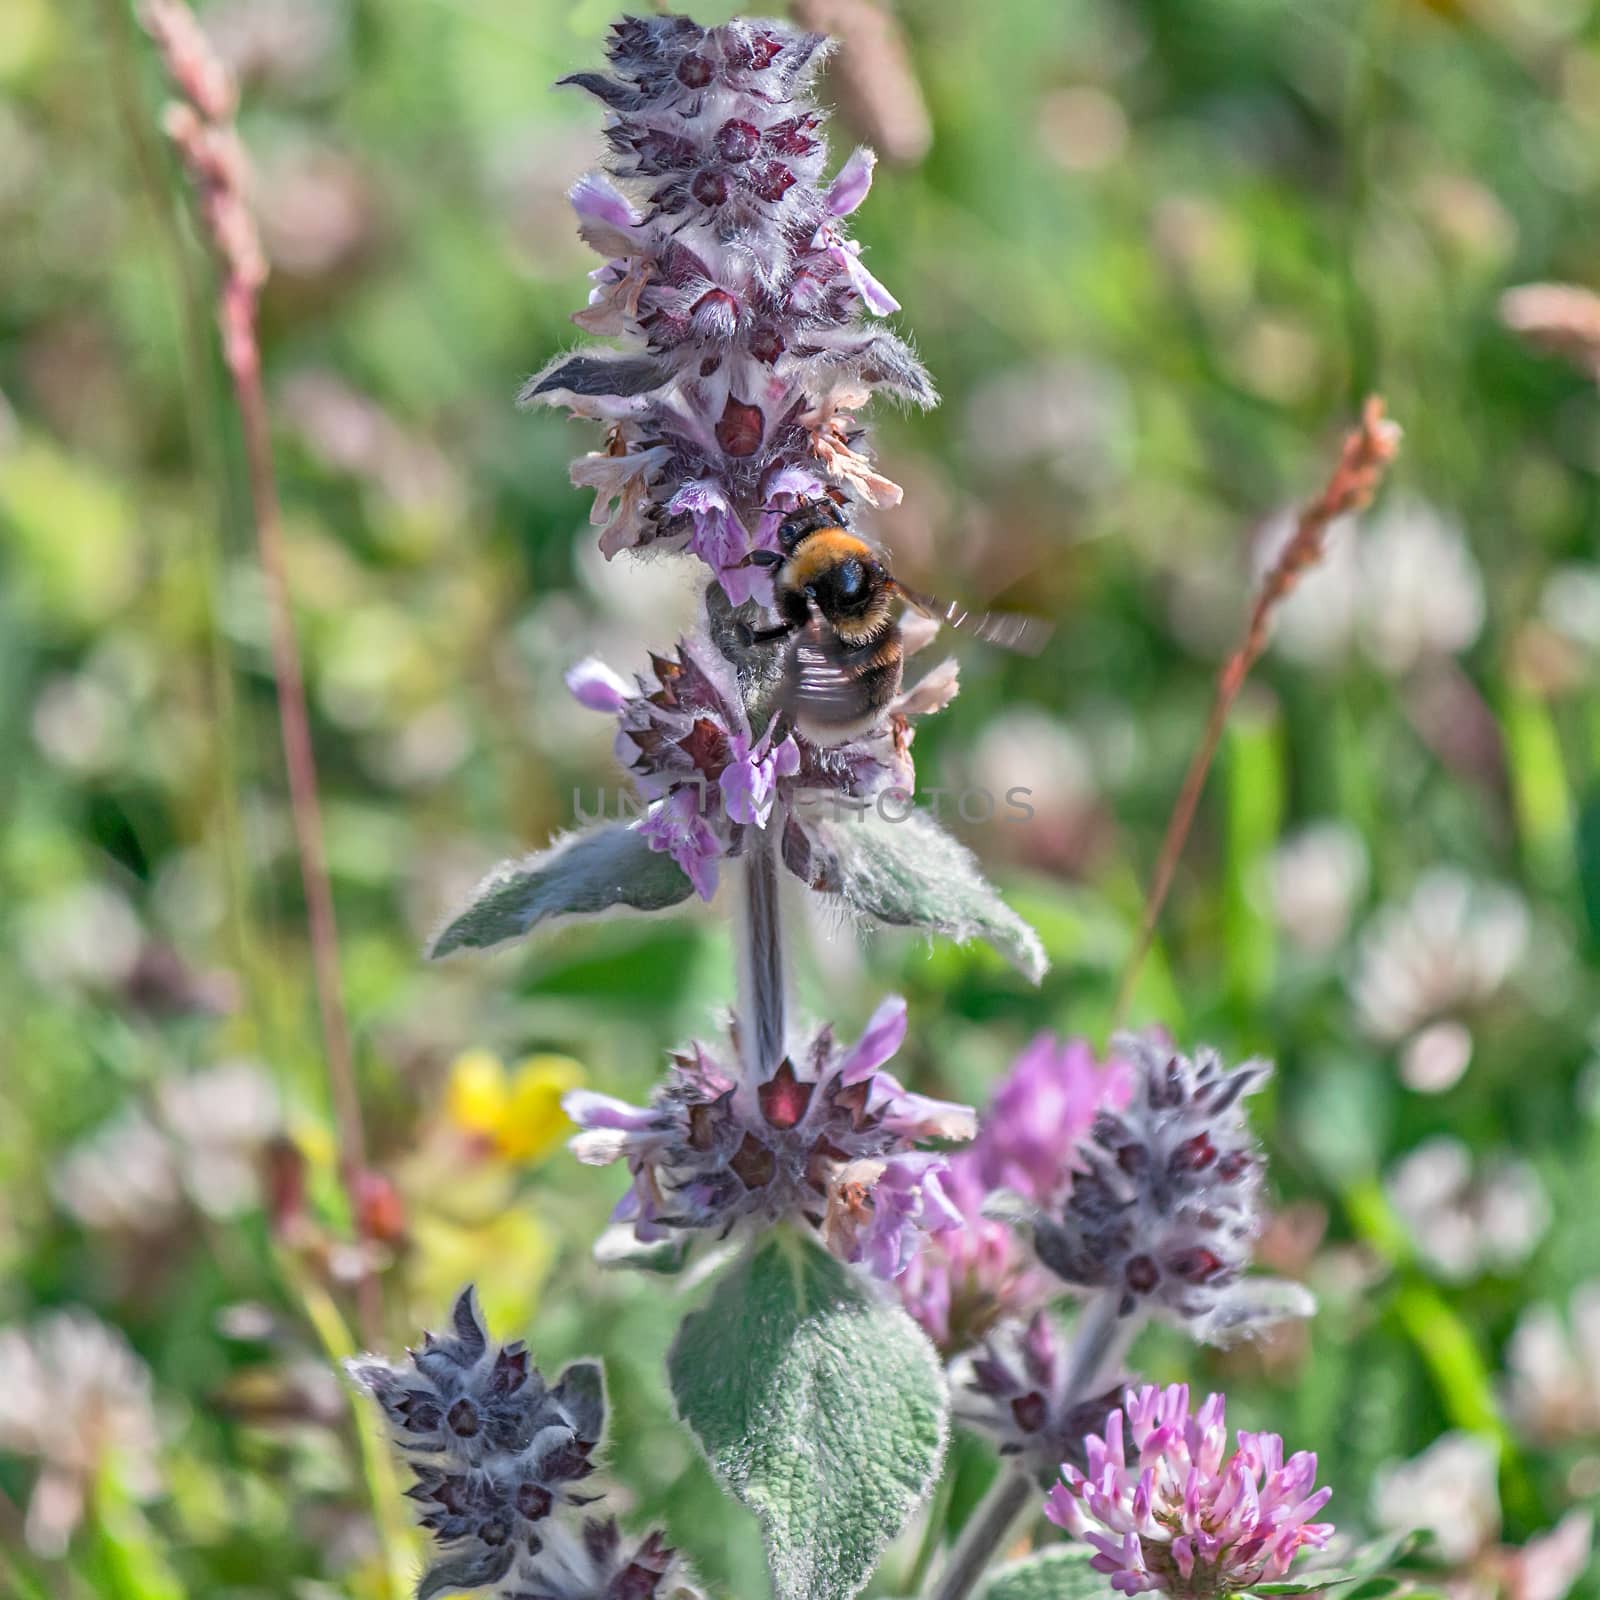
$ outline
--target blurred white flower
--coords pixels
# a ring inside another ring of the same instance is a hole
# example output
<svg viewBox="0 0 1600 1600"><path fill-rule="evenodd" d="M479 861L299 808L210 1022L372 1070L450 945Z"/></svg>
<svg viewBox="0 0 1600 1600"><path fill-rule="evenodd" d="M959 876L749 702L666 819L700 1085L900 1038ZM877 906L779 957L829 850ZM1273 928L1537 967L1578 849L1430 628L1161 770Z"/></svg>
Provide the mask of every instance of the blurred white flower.
<svg viewBox="0 0 1600 1600"><path fill-rule="evenodd" d="M1547 1303L1532 1305L1522 1314L1508 1346L1505 1391L1508 1412L1525 1437L1542 1446L1579 1438L1600 1438L1600 1279L1578 1285L1571 1296L1569 1321L1565 1325L1558 1309Z"/></svg>
<svg viewBox="0 0 1600 1600"><path fill-rule="evenodd" d="M1358 831L1343 822L1329 820L1308 824L1284 839L1272 854L1268 865L1271 902L1275 921L1295 944L1312 955L1326 955L1344 939L1368 880L1368 854Z"/></svg>
<svg viewBox="0 0 1600 1600"><path fill-rule="evenodd" d="M1470 1561L1499 1531L1502 1516L1498 1494L1498 1448L1480 1435L1461 1432L1446 1432L1418 1456L1406 1462L1387 1464L1375 1474L1370 1509L1376 1525L1396 1532L1415 1527L1431 1533L1439 1554L1449 1565L1458 1566Z"/></svg>
<svg viewBox="0 0 1600 1600"><path fill-rule="evenodd" d="M329 67L342 50L348 22L342 0L222 0L205 8L202 26L220 58L237 79L248 84L263 82L290 93L313 92L326 85Z"/></svg>
<svg viewBox="0 0 1600 1600"><path fill-rule="evenodd" d="M368 171L361 163L334 147L288 141L267 150L258 164L257 206L262 236L275 271L293 278L316 279L350 268L376 244L380 229L377 196Z"/></svg>
<svg viewBox="0 0 1600 1600"><path fill-rule="evenodd" d="M1531 1255L1550 1223L1550 1205L1544 1189L1532 1167L1508 1156L1486 1158L1475 1171L1472 1152L1458 1139L1442 1134L1424 1142L1394 1166L1384 1184L1391 1204L1405 1223L1419 1255L1441 1279L1462 1283L1488 1271L1505 1273L1516 1270Z"/></svg>
<svg viewBox="0 0 1600 1600"><path fill-rule="evenodd" d="M1470 1059L1469 1014L1498 996L1523 960L1531 928L1526 904L1512 889L1476 881L1455 867L1439 867L1425 874L1405 903L1382 906L1361 933L1351 993L1358 1020L1369 1036L1389 1045L1406 1045L1401 1062L1408 1085L1422 1092L1438 1092L1457 1081ZM1419 1029L1438 1022L1454 1022L1458 1027L1418 1042Z"/></svg>
<svg viewBox="0 0 1600 1600"><path fill-rule="evenodd" d="M1470 1063L1474 1044L1470 1029L1455 1019L1444 1019L1426 1025L1406 1041L1400 1056L1399 1073L1402 1082L1416 1093L1443 1094L1460 1081Z"/></svg>
<svg viewBox="0 0 1600 1600"><path fill-rule="evenodd" d="M1540 597L1539 612L1543 620L1567 641L1588 651L1600 653L1600 566L1568 564L1556 568L1546 580Z"/></svg>
<svg viewBox="0 0 1600 1600"><path fill-rule="evenodd" d="M1476 642L1485 618L1485 597L1481 572L1459 524L1416 496L1395 495L1359 529L1348 518L1332 523L1323 560L1305 576L1277 612L1273 645L1286 656L1312 664L1342 659L1356 643L1380 671L1399 676L1428 659L1462 652ZM1291 509L1277 514L1261 528L1252 548L1252 577L1258 584L1294 532L1297 512Z"/></svg>
<svg viewBox="0 0 1600 1600"><path fill-rule="evenodd" d="M1360 592L1358 631L1363 649L1381 669L1400 675L1428 658L1458 653L1475 643L1485 619L1485 597L1481 572L1459 524L1419 499L1396 495L1379 512L1359 540Z"/></svg>
<svg viewBox="0 0 1600 1600"><path fill-rule="evenodd" d="M47 680L34 703L30 725L36 745L53 764L77 775L102 774L117 765L125 747L129 714L127 706L103 681L89 673L61 673Z"/></svg>
<svg viewBox="0 0 1600 1600"><path fill-rule="evenodd" d="M1007 369L974 390L963 421L975 456L1001 470L1035 463L1060 482L1090 494L1112 485L1127 471L1129 442L1134 436L1127 385L1114 368L1083 361L1057 361L1042 365Z"/></svg>
<svg viewBox="0 0 1600 1600"><path fill-rule="evenodd" d="M1085 744L1066 723L1038 706L1020 705L994 716L959 765L958 784L965 793L991 796L995 825L987 834L998 852L1039 865L1071 869L1081 867L1094 847L1104 819L1091 755Z"/></svg>
<svg viewBox="0 0 1600 1600"><path fill-rule="evenodd" d="M57 1201L75 1220L89 1228L140 1233L161 1233L176 1219L182 1198L174 1152L169 1139L136 1109L121 1113L69 1149L55 1167L50 1184Z"/></svg>
<svg viewBox="0 0 1600 1600"><path fill-rule="evenodd" d="M125 896L108 885L89 882L75 885L25 907L18 943L25 964L34 978L47 987L113 988L126 980L137 962L143 940L139 918Z"/></svg>
<svg viewBox="0 0 1600 1600"><path fill-rule="evenodd" d="M252 1208L259 1199L257 1171L262 1150L283 1128L276 1087L258 1064L232 1059L193 1074L168 1076L157 1085L156 1097L161 1119L176 1145L178 1162L185 1188L195 1203L210 1215L225 1219Z"/></svg>
<svg viewBox="0 0 1600 1600"><path fill-rule="evenodd" d="M1592 1549L1593 1521L1587 1512L1571 1511L1551 1529L1516 1549L1499 1543L1502 1516L1498 1493L1498 1448L1480 1435L1450 1431L1412 1460L1385 1466L1375 1475L1370 1510L1375 1525L1397 1533L1417 1527L1431 1535L1433 1552L1449 1570L1440 1585L1451 1600L1563 1600L1587 1566Z"/></svg>
<svg viewBox="0 0 1600 1600"><path fill-rule="evenodd" d="M238 1215L259 1203L259 1167L265 1147L283 1128L277 1092L262 1068L248 1061L227 1061L193 1074L166 1077L156 1086L153 1117L137 1109L126 1110L73 1146L56 1165L51 1186L60 1206L86 1227L156 1235L174 1224L185 1196L207 1214L224 1220Z"/></svg>
<svg viewBox="0 0 1600 1600"><path fill-rule="evenodd" d="M36 1461L40 1468L28 1505L24 1534L31 1549L48 1558L63 1555L97 1481L109 1472L125 1493L143 1499L156 1493L158 1438L148 1371L119 1332L81 1310L48 1314L28 1328L0 1328L0 1451Z"/></svg>

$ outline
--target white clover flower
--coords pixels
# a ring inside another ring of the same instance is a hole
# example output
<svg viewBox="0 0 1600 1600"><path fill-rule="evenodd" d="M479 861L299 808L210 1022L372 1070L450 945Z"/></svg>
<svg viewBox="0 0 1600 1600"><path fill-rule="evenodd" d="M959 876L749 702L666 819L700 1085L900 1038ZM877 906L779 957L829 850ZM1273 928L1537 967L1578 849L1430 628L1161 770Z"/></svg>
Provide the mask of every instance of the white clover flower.
<svg viewBox="0 0 1600 1600"><path fill-rule="evenodd" d="M1446 1134L1425 1141L1395 1166L1384 1184L1390 1201L1407 1226L1419 1254L1442 1279L1462 1283L1489 1271L1512 1272L1524 1264L1550 1225L1550 1204L1543 1186L1531 1166L1512 1157L1490 1157L1476 1167L1469 1147Z"/></svg>
<svg viewBox="0 0 1600 1600"><path fill-rule="evenodd" d="M1545 1302L1529 1307L1520 1318L1507 1349L1506 1409L1524 1435L1544 1447L1568 1439L1600 1439L1600 1279L1581 1283L1571 1295L1569 1316L1565 1322L1557 1308Z"/></svg>
<svg viewBox="0 0 1600 1600"><path fill-rule="evenodd" d="M1498 1533L1501 1516L1498 1492L1498 1451L1494 1443L1475 1433L1447 1432L1411 1461L1389 1464L1377 1473L1370 1500L1375 1523L1395 1531L1421 1527L1432 1535L1443 1561L1453 1566L1467 1562Z"/></svg>
<svg viewBox="0 0 1600 1600"><path fill-rule="evenodd" d="M1358 831L1343 822L1329 820L1306 825L1284 839L1274 851L1268 866L1271 904L1276 923L1307 954L1326 955L1342 942L1349 928L1354 910L1368 884L1368 854Z"/></svg>
<svg viewBox="0 0 1600 1600"><path fill-rule="evenodd" d="M1530 930L1528 910L1522 898L1509 888L1479 882L1454 867L1440 867L1425 874L1405 903L1385 906L1373 915L1362 932L1350 993L1362 1030L1386 1045L1409 1045L1405 1073L1410 1086L1426 1091L1449 1087L1464 1071L1471 1048L1463 1055L1459 1034L1417 1041L1426 1025L1449 1021L1465 1025L1472 1012L1499 997L1527 951ZM1456 1062L1454 1076L1437 1070L1441 1053Z"/></svg>
<svg viewBox="0 0 1600 1600"><path fill-rule="evenodd" d="M1360 573L1353 518L1345 517L1328 524L1323 558L1276 608L1272 647L1288 658L1308 665L1334 662L1346 656L1354 639L1360 605ZM1288 507L1271 517L1258 531L1251 550L1251 578L1256 587L1266 577L1295 533L1299 518L1298 508Z"/></svg>
<svg viewBox="0 0 1600 1600"><path fill-rule="evenodd" d="M1378 513L1358 544L1360 574L1358 632L1363 651L1384 671L1399 676L1429 658L1460 653L1476 642L1485 620L1485 598L1482 574L1460 525L1418 498L1395 497Z"/></svg>
<svg viewBox="0 0 1600 1600"><path fill-rule="evenodd" d="M49 1558L63 1555L97 1482L108 1472L125 1492L142 1499L156 1492L158 1438L148 1371L119 1332L80 1309L49 1314L29 1327L0 1328L0 1451L38 1462L39 1468L27 1510L25 1535L31 1548Z"/></svg>

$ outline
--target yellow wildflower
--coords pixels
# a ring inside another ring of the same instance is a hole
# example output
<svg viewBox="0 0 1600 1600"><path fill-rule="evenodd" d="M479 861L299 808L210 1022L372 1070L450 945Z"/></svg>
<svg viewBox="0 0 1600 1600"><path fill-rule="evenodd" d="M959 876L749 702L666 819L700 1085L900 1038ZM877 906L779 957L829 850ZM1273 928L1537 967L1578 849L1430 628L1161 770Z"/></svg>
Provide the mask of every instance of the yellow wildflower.
<svg viewBox="0 0 1600 1600"><path fill-rule="evenodd" d="M561 1108L561 1096L584 1081L582 1065L568 1056L535 1053L508 1072L501 1059L485 1049L462 1053L451 1066L446 1096L447 1113L451 1124L507 1161L532 1162L550 1153L573 1129Z"/></svg>

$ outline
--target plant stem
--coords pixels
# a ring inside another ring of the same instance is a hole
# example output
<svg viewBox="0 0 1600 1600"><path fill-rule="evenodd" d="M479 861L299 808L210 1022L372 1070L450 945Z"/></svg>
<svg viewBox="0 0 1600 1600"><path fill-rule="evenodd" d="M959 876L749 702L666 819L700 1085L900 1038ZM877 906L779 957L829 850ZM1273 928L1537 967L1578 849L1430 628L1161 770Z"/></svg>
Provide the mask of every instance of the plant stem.
<svg viewBox="0 0 1600 1600"><path fill-rule="evenodd" d="M744 861L741 942L741 1041L745 1067L759 1082L767 1079L784 1056L786 1039L786 977L778 865L772 828L750 830Z"/></svg>
<svg viewBox="0 0 1600 1600"><path fill-rule="evenodd" d="M306 906L313 975L338 1143L341 1176L358 1235L361 1227L361 1186L367 1165L364 1126L341 987L336 919L327 864L316 771L301 663L294 629L267 410L258 359L228 362L242 426L258 549L270 626L272 660L294 831ZM364 1269L358 1281L358 1306L363 1337L376 1345L381 1328L381 1301L376 1277Z"/></svg>
<svg viewBox="0 0 1600 1600"><path fill-rule="evenodd" d="M1022 1512L1042 1495L1038 1484L1027 1471L1006 1467L966 1526L932 1593L931 1600L965 1600L996 1555L1005 1547ZM1141 1322L1137 1316L1120 1316L1117 1295L1103 1292L1084 1307L1074 1328L1062 1405L1063 1411L1093 1395L1107 1368L1120 1361Z"/></svg>
<svg viewBox="0 0 1600 1600"><path fill-rule="evenodd" d="M964 1600L998 1552L1004 1549L1021 1514L1041 1493L1031 1475L1010 1466L1003 1466L1001 1474L962 1531L961 1536L933 1591L934 1600Z"/></svg>
<svg viewBox="0 0 1600 1600"><path fill-rule="evenodd" d="M1108 1367L1119 1365L1143 1320L1139 1314L1120 1315L1118 1295L1108 1291L1100 1294L1083 1308L1073 1329L1073 1342L1070 1352L1064 1406L1069 1407L1089 1398L1105 1380Z"/></svg>
<svg viewBox="0 0 1600 1600"><path fill-rule="evenodd" d="M139 14L160 55L175 95L161 121L189 176L199 222L217 262L217 322L241 428L257 551L269 624L272 662L295 840L306 905L312 968L343 1183L357 1239L361 1237L366 1154L362 1115L342 994L333 899L327 868L315 764L300 656L295 634L258 334L259 296L269 272L248 196L248 159L235 128L236 86L207 41L185 0L146 0ZM379 1343L382 1317L381 1285L365 1265L357 1285L361 1330L370 1344Z"/></svg>
<svg viewBox="0 0 1600 1600"><path fill-rule="evenodd" d="M1258 590L1241 640L1219 673L1204 733L1189 766L1168 823L1138 932L1121 978L1113 1010L1112 1032L1120 1027L1186 843L1209 772L1233 705L1249 674L1267 646L1276 610L1297 586L1304 573L1322 560L1329 526L1338 518L1367 507L1399 445L1399 429L1385 418L1382 400L1374 396L1367 399L1359 425L1346 436L1338 463L1322 492L1302 509L1296 528Z"/></svg>
<svg viewBox="0 0 1600 1600"><path fill-rule="evenodd" d="M228 476L220 433L209 419L216 414L217 387L213 359L204 335L204 287L178 225L173 199L139 96L131 18L124 0L100 0L112 97L156 231L171 264L175 286L186 420L192 449L201 466L200 481L209 487L197 491L195 553L210 602L204 623L210 709L219 731L213 785L232 963L246 983L258 1040L271 1044L248 919L250 889L236 779L240 736L240 721L228 647L218 617L224 549L224 511Z"/></svg>

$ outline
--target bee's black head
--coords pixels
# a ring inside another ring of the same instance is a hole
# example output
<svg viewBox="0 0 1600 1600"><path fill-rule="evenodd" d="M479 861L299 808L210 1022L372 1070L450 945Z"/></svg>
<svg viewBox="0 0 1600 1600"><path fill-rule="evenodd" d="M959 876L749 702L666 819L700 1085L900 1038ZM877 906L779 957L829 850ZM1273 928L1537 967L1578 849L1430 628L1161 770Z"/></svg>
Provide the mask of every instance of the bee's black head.
<svg viewBox="0 0 1600 1600"><path fill-rule="evenodd" d="M783 520L778 529L779 546L785 554L790 554L809 535L826 528L841 528L847 525L842 509L830 498L825 496L816 499L804 500Z"/></svg>
<svg viewBox="0 0 1600 1600"><path fill-rule="evenodd" d="M860 617L867 613L883 590L884 574L876 562L852 554L831 564L815 578L809 587L819 611L831 622Z"/></svg>

